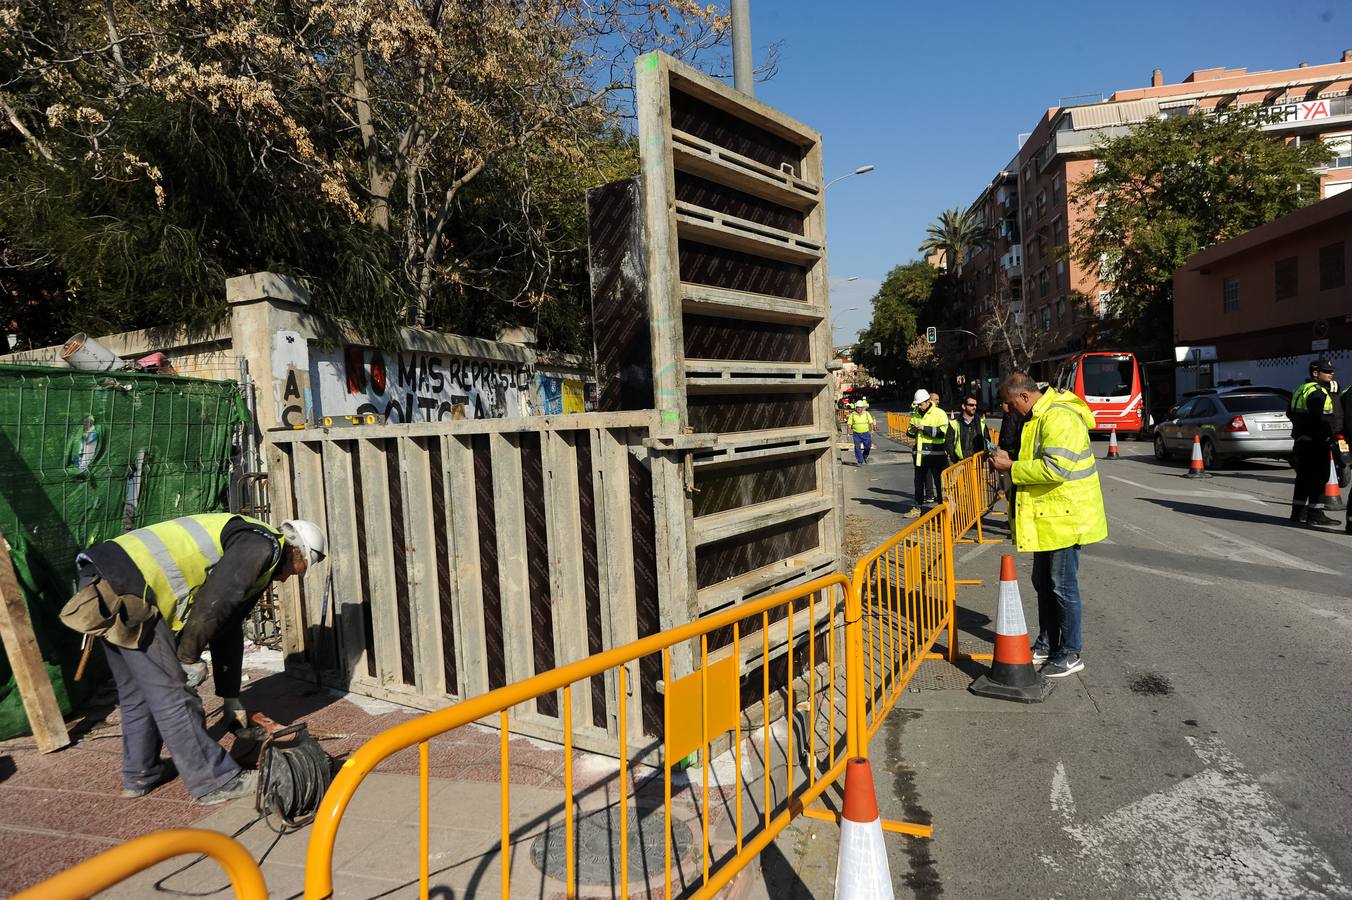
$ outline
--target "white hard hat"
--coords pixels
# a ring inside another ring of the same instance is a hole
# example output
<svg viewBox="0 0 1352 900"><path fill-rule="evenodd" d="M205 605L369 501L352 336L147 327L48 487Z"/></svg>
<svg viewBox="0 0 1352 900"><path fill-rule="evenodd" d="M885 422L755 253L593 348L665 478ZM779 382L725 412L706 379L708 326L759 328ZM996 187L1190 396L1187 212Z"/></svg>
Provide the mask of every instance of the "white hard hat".
<svg viewBox="0 0 1352 900"><path fill-rule="evenodd" d="M855 407L861 409L866 407L866 401L860 400L855 403Z"/></svg>
<svg viewBox="0 0 1352 900"><path fill-rule="evenodd" d="M285 540L299 548L309 564L313 565L323 559L327 552L327 542L323 533L315 523L307 520L287 520L282 523L281 528Z"/></svg>
<svg viewBox="0 0 1352 900"><path fill-rule="evenodd" d="M913 399L915 403L928 402L930 398L930 392L925 389L918 389L915 394Z"/></svg>

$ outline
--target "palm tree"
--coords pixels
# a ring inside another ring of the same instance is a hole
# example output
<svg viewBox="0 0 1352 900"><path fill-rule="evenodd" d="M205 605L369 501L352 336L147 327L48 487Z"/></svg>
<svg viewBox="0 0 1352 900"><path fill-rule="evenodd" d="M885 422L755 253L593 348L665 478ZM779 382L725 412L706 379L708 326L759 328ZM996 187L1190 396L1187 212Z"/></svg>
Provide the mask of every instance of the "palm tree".
<svg viewBox="0 0 1352 900"><path fill-rule="evenodd" d="M935 221L928 226L926 238L918 249L928 257L935 254L939 255L947 272L956 277L961 276L964 263L969 253L989 243L993 237L991 229L979 220L974 213L954 208L943 211Z"/></svg>

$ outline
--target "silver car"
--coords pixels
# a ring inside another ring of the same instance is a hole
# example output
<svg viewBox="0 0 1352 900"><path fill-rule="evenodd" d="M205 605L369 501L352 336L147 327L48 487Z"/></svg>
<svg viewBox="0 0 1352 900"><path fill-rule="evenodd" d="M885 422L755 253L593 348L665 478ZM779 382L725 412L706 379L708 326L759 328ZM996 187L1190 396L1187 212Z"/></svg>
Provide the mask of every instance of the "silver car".
<svg viewBox="0 0 1352 900"><path fill-rule="evenodd" d="M1289 460L1293 452L1292 424L1285 414L1290 400L1282 393L1268 390L1240 388L1195 396L1188 400L1157 428L1154 441L1156 459L1167 460L1174 456L1190 459L1195 436L1199 437L1204 465L1209 469L1224 465L1229 460L1260 457Z"/></svg>

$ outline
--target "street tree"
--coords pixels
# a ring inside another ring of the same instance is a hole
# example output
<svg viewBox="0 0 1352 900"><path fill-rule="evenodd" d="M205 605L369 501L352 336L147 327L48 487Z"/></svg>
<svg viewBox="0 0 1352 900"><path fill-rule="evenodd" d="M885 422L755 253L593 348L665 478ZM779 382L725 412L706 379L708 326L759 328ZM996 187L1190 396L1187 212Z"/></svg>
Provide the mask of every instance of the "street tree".
<svg viewBox="0 0 1352 900"><path fill-rule="evenodd" d="M635 54L659 48L688 59L718 43L727 20L690 0L228 0L205 3L14 0L0 11L0 260L9 296L40 273L50 301L108 326L211 322L223 315L222 278L264 266L312 278L318 306L370 331L400 323L488 332L495 323L557 321L544 309L563 295L586 295L584 188L635 171L633 145L622 124Z"/></svg>
<svg viewBox="0 0 1352 900"><path fill-rule="evenodd" d="M973 252L991 241L993 232L974 212L954 208L942 211L938 218L927 227L927 236L918 248L926 257L937 255L944 266L946 272L955 278L960 278L967 258Z"/></svg>
<svg viewBox="0 0 1352 900"><path fill-rule="evenodd" d="M898 381L908 376L907 347L917 336L919 316L933 306L939 274L931 265L919 260L894 267L888 274L871 300L872 315L869 325L859 336L859 344L855 359L884 381ZM873 353L875 343L882 349L880 354Z"/></svg>
<svg viewBox="0 0 1352 900"><path fill-rule="evenodd" d="M1258 129L1255 113L1238 110L1220 115L1194 114L1152 119L1095 148L1096 168L1072 193L1073 202L1087 215L1087 225L1068 249L1084 267L1100 273L1125 339L1147 349L1158 350L1172 345L1172 274L1191 255L1206 246L1232 238L1320 198L1318 168L1331 160L1331 151L1320 141L1289 144Z"/></svg>

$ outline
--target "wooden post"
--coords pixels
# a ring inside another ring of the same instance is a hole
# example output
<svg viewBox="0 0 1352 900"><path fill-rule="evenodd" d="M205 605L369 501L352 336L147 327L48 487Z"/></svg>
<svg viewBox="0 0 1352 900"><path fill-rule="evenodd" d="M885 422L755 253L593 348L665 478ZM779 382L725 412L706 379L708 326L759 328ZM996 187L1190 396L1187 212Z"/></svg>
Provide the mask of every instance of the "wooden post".
<svg viewBox="0 0 1352 900"><path fill-rule="evenodd" d="M41 752L48 753L68 746L71 742L39 649L25 602L21 593L10 555L10 545L0 532L0 634L37 746Z"/></svg>

